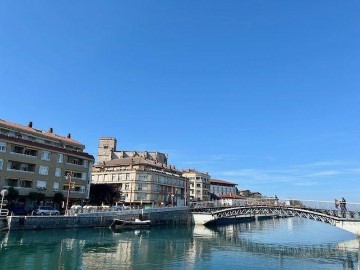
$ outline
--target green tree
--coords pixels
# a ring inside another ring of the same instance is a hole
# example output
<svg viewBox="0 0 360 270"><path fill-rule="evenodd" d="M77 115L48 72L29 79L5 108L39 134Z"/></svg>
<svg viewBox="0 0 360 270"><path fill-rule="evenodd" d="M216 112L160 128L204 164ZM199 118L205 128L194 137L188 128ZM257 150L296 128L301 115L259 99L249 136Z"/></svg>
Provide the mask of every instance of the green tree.
<svg viewBox="0 0 360 270"><path fill-rule="evenodd" d="M61 204L64 200L64 196L63 193L59 192L56 192L54 195L53 200L54 203L58 205L59 209Z"/></svg>
<svg viewBox="0 0 360 270"><path fill-rule="evenodd" d="M18 199L19 195L19 191L17 190L13 187L9 187L8 189L8 193L5 197L9 202L9 204L13 204L11 203L15 201Z"/></svg>
<svg viewBox="0 0 360 270"><path fill-rule="evenodd" d="M96 205L100 205L103 203L109 205L114 205L120 198L120 193L117 186L113 185L105 184L92 184L90 189L89 202L91 204Z"/></svg>
<svg viewBox="0 0 360 270"><path fill-rule="evenodd" d="M38 204L45 199L45 195L44 193L34 192L30 192L29 194L29 198L34 201Z"/></svg>

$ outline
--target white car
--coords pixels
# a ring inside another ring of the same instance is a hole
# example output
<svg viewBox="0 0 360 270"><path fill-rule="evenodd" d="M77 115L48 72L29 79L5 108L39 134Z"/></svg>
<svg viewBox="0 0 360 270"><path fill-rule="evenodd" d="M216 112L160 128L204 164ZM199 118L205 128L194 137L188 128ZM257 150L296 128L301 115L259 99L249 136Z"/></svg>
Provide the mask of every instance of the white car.
<svg viewBox="0 0 360 270"><path fill-rule="evenodd" d="M60 213L60 212L52 207L48 206L41 206L36 210L35 214L38 215L59 215Z"/></svg>

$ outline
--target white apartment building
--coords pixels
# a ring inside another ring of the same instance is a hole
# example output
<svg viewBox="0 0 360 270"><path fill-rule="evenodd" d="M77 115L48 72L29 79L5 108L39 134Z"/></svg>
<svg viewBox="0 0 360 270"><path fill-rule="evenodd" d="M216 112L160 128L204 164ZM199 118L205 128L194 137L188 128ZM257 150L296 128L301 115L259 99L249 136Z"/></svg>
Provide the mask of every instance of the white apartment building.
<svg viewBox="0 0 360 270"><path fill-rule="evenodd" d="M209 201L210 199L210 175L207 173L200 172L194 169L186 169L188 170L184 170L182 176L183 176L189 179L189 189L190 201Z"/></svg>
<svg viewBox="0 0 360 270"><path fill-rule="evenodd" d="M163 153L142 151L116 151L116 138L110 137L105 137L99 139L98 156L98 163L93 167L92 178L92 184L109 184L117 186L123 201L128 205L171 205L184 206L187 202L187 179L181 176L182 172L167 163L167 155Z"/></svg>
<svg viewBox="0 0 360 270"><path fill-rule="evenodd" d="M224 180L214 179L210 179L210 191L211 193L217 195L215 196L220 196L228 194L236 194L237 188L236 190L236 186L239 184L232 183Z"/></svg>

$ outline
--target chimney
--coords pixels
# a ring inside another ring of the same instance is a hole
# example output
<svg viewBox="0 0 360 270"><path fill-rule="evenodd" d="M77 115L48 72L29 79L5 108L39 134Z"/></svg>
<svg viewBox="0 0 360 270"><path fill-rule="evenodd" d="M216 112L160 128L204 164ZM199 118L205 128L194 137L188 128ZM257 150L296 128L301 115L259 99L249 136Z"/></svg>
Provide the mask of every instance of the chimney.
<svg viewBox="0 0 360 270"><path fill-rule="evenodd" d="M69 133L68 132L67 138L71 139L69 138L71 138L71 134Z"/></svg>
<svg viewBox="0 0 360 270"><path fill-rule="evenodd" d="M28 127L32 128L33 122L31 120L28 124Z"/></svg>
<svg viewBox="0 0 360 270"><path fill-rule="evenodd" d="M53 133L53 128L49 128L49 133Z"/></svg>

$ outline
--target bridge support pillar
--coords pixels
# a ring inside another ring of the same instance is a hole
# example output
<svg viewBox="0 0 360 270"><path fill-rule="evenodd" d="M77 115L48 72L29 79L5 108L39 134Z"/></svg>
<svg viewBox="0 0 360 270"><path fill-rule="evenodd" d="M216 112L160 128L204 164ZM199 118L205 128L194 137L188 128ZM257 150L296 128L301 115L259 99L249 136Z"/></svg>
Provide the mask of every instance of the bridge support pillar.
<svg viewBox="0 0 360 270"><path fill-rule="evenodd" d="M211 214L207 213L192 213L192 215L193 223L199 225L203 225L214 220L214 218Z"/></svg>
<svg viewBox="0 0 360 270"><path fill-rule="evenodd" d="M360 236L360 221L343 221L339 220L341 221L336 221L335 226L342 229L346 230L359 236Z"/></svg>

